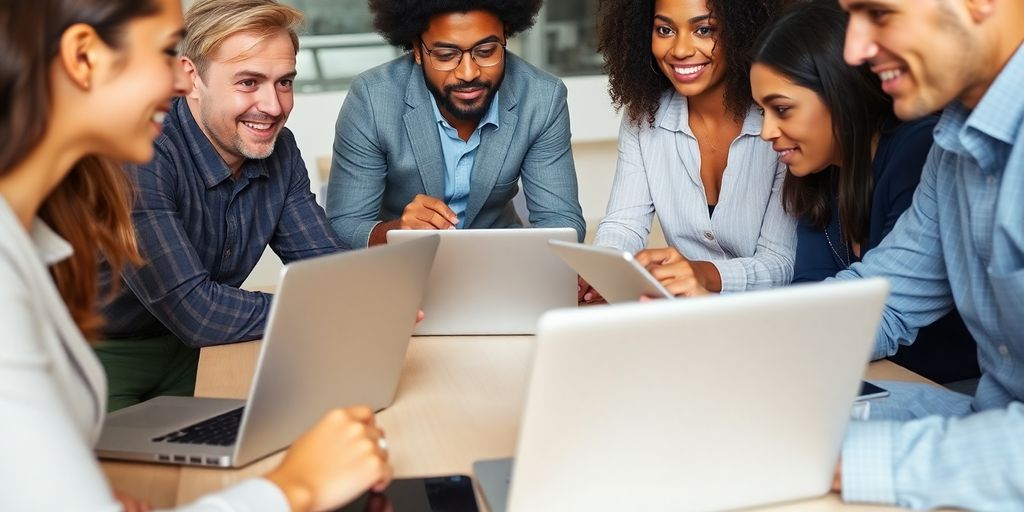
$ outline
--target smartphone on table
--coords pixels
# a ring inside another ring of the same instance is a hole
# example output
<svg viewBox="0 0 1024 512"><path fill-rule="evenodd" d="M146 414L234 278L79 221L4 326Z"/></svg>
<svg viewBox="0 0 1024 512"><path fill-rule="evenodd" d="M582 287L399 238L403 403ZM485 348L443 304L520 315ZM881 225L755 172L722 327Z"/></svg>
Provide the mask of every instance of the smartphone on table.
<svg viewBox="0 0 1024 512"><path fill-rule="evenodd" d="M471 480L467 475L449 475L436 477L396 479L381 493L369 492L347 505L335 511L337 512L479 512Z"/></svg>

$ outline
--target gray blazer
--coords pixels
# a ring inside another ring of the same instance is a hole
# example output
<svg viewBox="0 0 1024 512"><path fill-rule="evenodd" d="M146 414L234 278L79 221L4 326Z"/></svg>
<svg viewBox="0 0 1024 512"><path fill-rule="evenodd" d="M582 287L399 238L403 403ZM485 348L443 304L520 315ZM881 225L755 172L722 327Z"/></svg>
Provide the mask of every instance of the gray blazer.
<svg viewBox="0 0 1024 512"><path fill-rule="evenodd" d="M360 74L354 81L339 113L327 197L327 215L334 229L350 247L366 247L371 230L378 222L396 219L417 193L444 199L444 162L436 119L421 69L409 54ZM505 228L522 226L512 204L521 177L531 224L536 227L573 227L582 241L585 231L571 149L566 87L559 79L534 67L512 54L507 52L505 76L499 91L500 128L484 127L471 178L471 189L463 224L469 228Z"/></svg>

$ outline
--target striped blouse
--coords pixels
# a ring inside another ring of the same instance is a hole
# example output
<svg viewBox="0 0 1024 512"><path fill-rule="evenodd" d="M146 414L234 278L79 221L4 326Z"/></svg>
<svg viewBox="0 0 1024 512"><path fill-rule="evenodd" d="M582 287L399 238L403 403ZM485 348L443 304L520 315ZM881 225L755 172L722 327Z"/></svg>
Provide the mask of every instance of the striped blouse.
<svg viewBox="0 0 1024 512"><path fill-rule="evenodd" d="M689 259L712 261L721 274L723 293L786 285L792 280L796 241L795 220L784 212L781 203L781 188L786 171L769 143L759 139L762 117L752 108L745 117L740 135L731 143L718 204L710 215L700 172L700 155L697 141L689 126L686 98L672 91L662 97L653 128L646 125L638 127L624 119L620 130L618 163L606 214L598 228L595 245L612 247L634 253L646 246L655 212L669 243Z"/></svg>

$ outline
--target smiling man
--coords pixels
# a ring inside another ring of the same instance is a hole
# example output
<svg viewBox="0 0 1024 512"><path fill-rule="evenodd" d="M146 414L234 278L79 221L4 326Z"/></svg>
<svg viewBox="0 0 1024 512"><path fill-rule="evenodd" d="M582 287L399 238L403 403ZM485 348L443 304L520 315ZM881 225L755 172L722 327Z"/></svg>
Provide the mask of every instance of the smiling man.
<svg viewBox="0 0 1024 512"><path fill-rule="evenodd" d="M471 1L369 0L376 28L391 43L409 53L357 77L348 93L338 119L326 208L333 227L345 242L354 247L385 243L387 230L398 229L508 228L522 225L511 204L521 177L533 227L573 227L582 241L585 227L577 194L577 183L570 145L570 130L565 87L558 79L531 66L506 50L508 38L530 27L540 7L540 0L487 0Z"/></svg>
<svg viewBox="0 0 1024 512"><path fill-rule="evenodd" d="M96 350L107 371L111 411L160 395L189 395L193 392L199 347L261 338L264 331L272 295L239 289L269 245L284 262L331 253L343 247L311 193L307 171L290 130L283 128L294 105L292 88L298 44L295 28L301 23L302 14L273 0L198 0L186 14L181 64L191 81L192 92L165 107L162 135L156 141L155 160L133 172L139 189L133 215L143 266L127 269L104 311L108 322Z"/></svg>
<svg viewBox="0 0 1024 512"><path fill-rule="evenodd" d="M846 500L892 504L916 508L952 508L975 510L1021 510L1024 505L1024 203L1024 46L1024 4L1018 0L839 0L850 15L844 57L850 65L867 64L881 78L884 91L892 96L896 114L906 120L944 111L934 130L934 141L912 203L880 245L838 278L881 276L891 281L891 293L876 342L876 357L891 354L901 342L914 339L919 329L956 307L977 343L977 355L982 374L973 397L928 385L891 385L892 397L872 404L871 421L855 422L849 427L835 484Z"/></svg>

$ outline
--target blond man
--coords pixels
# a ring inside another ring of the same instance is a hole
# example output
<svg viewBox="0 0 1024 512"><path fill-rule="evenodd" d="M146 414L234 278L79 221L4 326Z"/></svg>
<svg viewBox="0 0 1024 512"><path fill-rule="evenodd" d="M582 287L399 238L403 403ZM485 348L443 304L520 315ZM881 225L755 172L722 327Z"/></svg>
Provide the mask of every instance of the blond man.
<svg viewBox="0 0 1024 512"><path fill-rule="evenodd" d="M193 392L199 347L260 338L264 332L272 295L239 289L268 246L286 263L337 251L343 247L312 194L306 168L291 132L284 127L293 106L293 84L298 41L296 30L302 21L301 12L272 0L198 0L185 15L186 34L180 59L168 55L168 66L182 66L191 81L192 92L164 106L163 133L156 141L155 160L134 171L139 190L133 217L145 266L127 269L118 293L105 305L106 327L96 350L110 377L109 410L115 410L159 395L188 395Z"/></svg>

